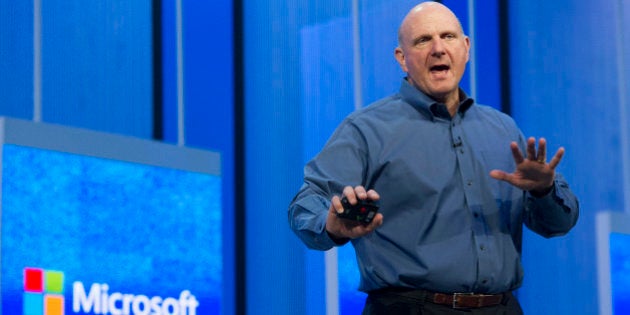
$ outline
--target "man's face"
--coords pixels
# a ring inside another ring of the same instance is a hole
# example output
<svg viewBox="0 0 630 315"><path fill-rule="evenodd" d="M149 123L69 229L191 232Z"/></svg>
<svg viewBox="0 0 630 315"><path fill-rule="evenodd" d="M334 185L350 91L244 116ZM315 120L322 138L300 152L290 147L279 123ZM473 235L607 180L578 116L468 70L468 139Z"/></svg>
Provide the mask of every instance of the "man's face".
<svg viewBox="0 0 630 315"><path fill-rule="evenodd" d="M402 68L407 74L408 81L417 88L437 100L445 102L452 97L456 97L459 83L464 72L469 56L470 41L463 33L456 17L446 7L434 5L423 6L421 5L413 10L404 20L400 30L400 45L395 52L396 58Z"/></svg>

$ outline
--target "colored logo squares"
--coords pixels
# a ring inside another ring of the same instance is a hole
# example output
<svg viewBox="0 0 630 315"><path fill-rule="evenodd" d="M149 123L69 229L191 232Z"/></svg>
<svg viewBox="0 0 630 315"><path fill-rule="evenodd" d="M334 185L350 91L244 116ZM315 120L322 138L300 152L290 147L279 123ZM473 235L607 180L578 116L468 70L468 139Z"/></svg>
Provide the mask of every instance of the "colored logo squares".
<svg viewBox="0 0 630 315"><path fill-rule="evenodd" d="M23 315L64 315L64 298L63 294L64 282L64 276L63 272L50 270L46 270L38 268L30 268L28 267L24 269L24 286L23 309Z"/></svg>

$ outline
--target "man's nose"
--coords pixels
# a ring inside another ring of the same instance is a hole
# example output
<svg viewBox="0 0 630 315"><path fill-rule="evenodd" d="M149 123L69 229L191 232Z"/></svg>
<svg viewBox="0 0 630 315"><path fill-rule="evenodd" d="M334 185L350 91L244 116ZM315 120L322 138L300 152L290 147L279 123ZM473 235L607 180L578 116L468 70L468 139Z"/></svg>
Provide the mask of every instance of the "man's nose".
<svg viewBox="0 0 630 315"><path fill-rule="evenodd" d="M445 47L443 42L441 38L439 38L435 40L434 39L432 47L431 54L435 56L440 56L445 54Z"/></svg>

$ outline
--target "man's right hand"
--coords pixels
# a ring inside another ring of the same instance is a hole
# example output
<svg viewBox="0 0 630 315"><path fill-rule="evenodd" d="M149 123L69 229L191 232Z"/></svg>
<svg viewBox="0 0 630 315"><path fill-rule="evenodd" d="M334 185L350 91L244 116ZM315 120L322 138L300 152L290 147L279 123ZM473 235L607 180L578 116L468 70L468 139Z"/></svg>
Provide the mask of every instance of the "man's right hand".
<svg viewBox="0 0 630 315"><path fill-rule="evenodd" d="M383 214L377 213L370 224L364 224L360 222L339 218L336 213L342 213L344 210L339 196L333 196L327 217L326 226L326 230L332 239L338 243L343 243L348 240L364 236L372 232L383 223ZM362 200L367 199L377 202L380 198L379 194L373 190L366 191L364 187L360 186L353 187L347 186L343 189L343 194L352 205L356 204L358 199Z"/></svg>

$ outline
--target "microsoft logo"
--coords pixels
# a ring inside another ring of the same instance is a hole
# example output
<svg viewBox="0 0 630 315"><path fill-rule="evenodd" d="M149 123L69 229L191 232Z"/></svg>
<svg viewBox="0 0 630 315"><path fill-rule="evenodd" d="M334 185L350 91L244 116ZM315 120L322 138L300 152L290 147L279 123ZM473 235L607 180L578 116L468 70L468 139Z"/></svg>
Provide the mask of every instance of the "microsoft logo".
<svg viewBox="0 0 630 315"><path fill-rule="evenodd" d="M134 294L110 291L108 283L92 283L88 291L82 281L73 281L72 286L72 295L69 299L70 312L77 314L124 315L196 315L199 302L189 290L182 290L178 298L174 297L148 296L141 294ZM60 271L47 270L39 268L25 267L24 272L23 315L64 315L65 310L64 287L64 273Z"/></svg>
<svg viewBox="0 0 630 315"><path fill-rule="evenodd" d="M63 294L64 284L64 272L28 267L24 269L24 288L23 311L23 315L64 315L64 298Z"/></svg>

